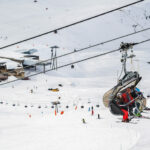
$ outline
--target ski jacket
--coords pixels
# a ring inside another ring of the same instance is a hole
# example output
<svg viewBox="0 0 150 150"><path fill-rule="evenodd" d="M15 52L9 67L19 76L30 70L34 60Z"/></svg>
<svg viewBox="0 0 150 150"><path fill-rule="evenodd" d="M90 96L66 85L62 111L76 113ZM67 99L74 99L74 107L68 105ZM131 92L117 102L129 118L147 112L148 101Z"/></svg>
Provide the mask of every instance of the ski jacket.
<svg viewBox="0 0 150 150"><path fill-rule="evenodd" d="M128 103L124 102L123 98L119 99L118 99L117 103L116 103L120 109L123 109L127 110L129 108L126 106L124 106Z"/></svg>
<svg viewBox="0 0 150 150"><path fill-rule="evenodd" d="M132 95L127 92L126 92L122 94L122 98L124 103L128 103L133 100L133 97L131 96ZM135 102L134 101L129 104L130 105L131 105Z"/></svg>
<svg viewBox="0 0 150 150"><path fill-rule="evenodd" d="M131 96L134 98L138 97L139 94L138 93L136 90L132 90L131 92Z"/></svg>

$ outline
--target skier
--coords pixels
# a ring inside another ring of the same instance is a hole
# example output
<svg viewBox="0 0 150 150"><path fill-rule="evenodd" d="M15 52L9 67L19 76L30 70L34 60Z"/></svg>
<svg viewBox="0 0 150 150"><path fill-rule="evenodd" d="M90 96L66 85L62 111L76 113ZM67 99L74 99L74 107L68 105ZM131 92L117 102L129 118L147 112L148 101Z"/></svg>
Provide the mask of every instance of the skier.
<svg viewBox="0 0 150 150"><path fill-rule="evenodd" d="M94 113L94 107L92 105L91 110L92 110L91 114L93 117Z"/></svg>
<svg viewBox="0 0 150 150"><path fill-rule="evenodd" d="M142 110L146 108L146 99L144 97L142 92L136 87L131 87L131 94L134 99L138 99L135 101L135 115L137 116L141 116L141 114Z"/></svg>
<svg viewBox="0 0 150 150"><path fill-rule="evenodd" d="M129 103L128 107L129 115L133 115L133 107L134 109L136 105L135 104L135 99L134 101L135 96L134 98L131 92L131 90L132 89L128 88L126 90L122 95L122 96L124 103Z"/></svg>
<svg viewBox="0 0 150 150"><path fill-rule="evenodd" d="M132 102L133 98L131 94L131 90L132 89L128 88L125 90L127 91L122 94L122 98L123 98L125 103L131 102L129 105L131 106L134 102L133 100Z"/></svg>
<svg viewBox="0 0 150 150"><path fill-rule="evenodd" d="M135 98L139 96L142 97L144 97L142 92L136 87L133 87L132 85L131 90L131 94L133 98Z"/></svg>
<svg viewBox="0 0 150 150"><path fill-rule="evenodd" d="M119 107L123 115L123 119L122 122L129 122L130 121L128 117L129 115L128 111L128 107L124 105L126 104L126 103L123 97L123 94L119 93L117 95L117 104L116 102L117 108L116 106L117 110Z"/></svg>
<svg viewBox="0 0 150 150"><path fill-rule="evenodd" d="M122 122L128 122L132 119L128 117L131 115L133 115L132 112L132 111L135 106L135 102L133 101L135 101L131 95L131 89L129 88L127 88L124 93L118 93L117 96L117 103L115 103L119 106L115 107L118 109L119 107L123 115L123 119Z"/></svg>
<svg viewBox="0 0 150 150"><path fill-rule="evenodd" d="M139 99L139 95L136 90L133 90L133 88L129 89L131 88L127 88L126 92L122 94L122 97L124 102L129 104L128 107L129 115L134 116L141 117L142 115L141 116L141 111L139 110L140 106L140 103L136 101L138 100L136 99Z"/></svg>
<svg viewBox="0 0 150 150"><path fill-rule="evenodd" d="M116 95L116 99L112 100L109 105L110 107L110 111L114 114L119 115L123 115L122 123L123 122L129 122L133 117L134 119L133 115L134 116L133 112L133 108L135 108L135 100L137 100L133 98L131 94L131 90L132 89L128 88L126 89L122 92L121 92Z"/></svg>

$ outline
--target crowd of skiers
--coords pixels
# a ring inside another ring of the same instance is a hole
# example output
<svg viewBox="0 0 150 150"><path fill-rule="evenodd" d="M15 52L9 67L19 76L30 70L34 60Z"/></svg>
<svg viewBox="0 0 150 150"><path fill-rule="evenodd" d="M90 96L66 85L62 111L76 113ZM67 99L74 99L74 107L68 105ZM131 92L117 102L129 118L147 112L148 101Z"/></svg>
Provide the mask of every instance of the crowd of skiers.
<svg viewBox="0 0 150 150"><path fill-rule="evenodd" d="M129 87L131 88L128 88L117 94L116 99L116 104L115 102L116 108L120 110L120 114L124 115L123 116L122 122L129 122L132 118L137 117L142 117L142 114L141 114L144 109L150 109L146 107L146 100L143 95L143 94L138 88L134 87Z"/></svg>

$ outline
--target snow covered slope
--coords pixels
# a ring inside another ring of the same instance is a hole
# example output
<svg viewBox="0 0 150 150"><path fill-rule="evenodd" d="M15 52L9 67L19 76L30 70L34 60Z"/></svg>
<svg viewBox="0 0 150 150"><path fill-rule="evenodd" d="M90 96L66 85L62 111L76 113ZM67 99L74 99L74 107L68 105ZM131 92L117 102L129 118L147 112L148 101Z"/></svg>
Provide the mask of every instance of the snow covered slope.
<svg viewBox="0 0 150 150"><path fill-rule="evenodd" d="M132 124L124 124L116 122L120 117L112 115L102 104L102 97L104 93L115 85L121 69L120 52L115 53L76 64L74 69L67 67L33 77L26 81L19 81L6 85L0 86L1 95L0 100L4 104L0 104L0 118L1 122L0 129L0 149L5 150L18 150L22 149L27 150L39 150L42 148L45 150L54 149L79 149L96 150L100 149L107 150L127 150L134 147L135 150L147 149L150 147L149 140L149 130L150 120L139 120L135 119ZM76 21L135 1L131 0L126 1L122 0L61 0L37 0L37 4L32 0L12 0L0 0L0 11L2 15L0 17L0 47L56 28ZM150 12L150 0L147 1L87 22L60 31L56 34L47 35L0 51L0 55L12 57L20 57L18 50L34 48L39 50L41 60L50 58L50 47L54 45L59 45L58 55L64 54L78 49L123 35L129 33L149 27L150 19L149 20ZM142 33L107 44L101 45L94 48L58 59L58 65L62 65L96 55L111 50L119 48L121 42L138 42L150 38L149 31ZM135 47L134 48L134 53L136 57L131 64L129 59L128 65L128 69L134 69L139 71L143 78L139 86L142 91L144 91L144 95L150 94L149 65L147 62L150 61L149 42ZM56 117L53 110L51 102L58 100L61 102L58 115ZM94 106L95 115L91 117L91 111L88 111L90 106ZM59 92L52 92L47 90L50 88L59 88ZM32 70L26 72L27 75L33 73L37 73ZM96 118L99 113L101 117L100 121ZM81 123L83 118L85 118L86 124ZM64 111L64 115L60 115L60 111ZM37 72L44 68L38 67ZM100 109L95 106L100 104ZM149 111L145 115L150 116ZM82 105L85 109L80 109ZM45 69L49 69L48 65ZM62 87L58 86L62 83ZM69 109L65 108L69 105ZM78 109L75 111L76 105Z"/></svg>

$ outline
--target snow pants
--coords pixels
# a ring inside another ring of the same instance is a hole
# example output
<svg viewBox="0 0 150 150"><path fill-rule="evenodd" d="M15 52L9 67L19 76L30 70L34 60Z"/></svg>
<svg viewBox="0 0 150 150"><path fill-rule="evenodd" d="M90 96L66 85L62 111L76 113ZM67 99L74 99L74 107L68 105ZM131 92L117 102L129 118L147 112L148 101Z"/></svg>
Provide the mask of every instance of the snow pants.
<svg viewBox="0 0 150 150"><path fill-rule="evenodd" d="M121 110L123 113L123 120L127 120L128 118L128 111L124 109L121 109Z"/></svg>

